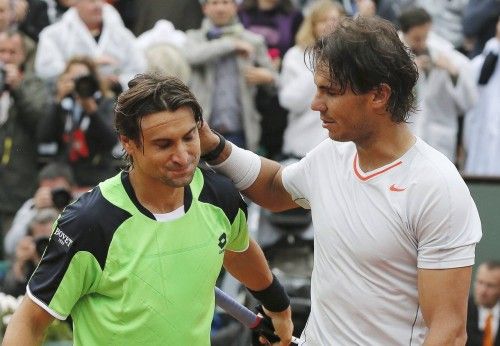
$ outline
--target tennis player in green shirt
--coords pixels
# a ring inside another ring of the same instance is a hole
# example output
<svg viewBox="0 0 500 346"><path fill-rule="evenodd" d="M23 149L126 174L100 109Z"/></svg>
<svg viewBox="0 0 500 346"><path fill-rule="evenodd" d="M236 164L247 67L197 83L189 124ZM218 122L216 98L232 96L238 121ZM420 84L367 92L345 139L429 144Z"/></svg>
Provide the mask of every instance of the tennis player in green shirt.
<svg viewBox="0 0 500 346"><path fill-rule="evenodd" d="M58 219L43 258L28 284L26 296L8 326L3 345L34 345L42 343L45 330L55 318L62 320L72 316L75 345L209 345L211 324L214 308L214 287L222 265L261 301L266 312L271 318L281 345L289 345L293 328L288 298L283 288L272 274L259 246L249 238L246 220L246 206L239 193L228 179L198 167L200 152L198 130L202 123L202 111L194 96L185 85L175 78L150 75L139 75L128 84L130 88L119 97L116 107L116 126L130 167L95 187L65 209Z"/></svg>

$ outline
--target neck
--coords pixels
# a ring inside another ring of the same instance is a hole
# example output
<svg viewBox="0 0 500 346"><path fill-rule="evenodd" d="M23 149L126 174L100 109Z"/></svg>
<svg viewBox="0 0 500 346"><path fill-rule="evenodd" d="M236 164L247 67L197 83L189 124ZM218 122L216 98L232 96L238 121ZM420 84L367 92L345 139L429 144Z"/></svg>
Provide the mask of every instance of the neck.
<svg viewBox="0 0 500 346"><path fill-rule="evenodd" d="M184 187L171 187L158 180L142 175L134 169L132 169L129 174L130 182L134 190L136 197L141 204L152 213L158 214L171 212L182 206L184 202Z"/></svg>
<svg viewBox="0 0 500 346"><path fill-rule="evenodd" d="M102 29L102 23L85 23L85 24L92 35L92 36L96 37L95 36L99 35Z"/></svg>
<svg viewBox="0 0 500 346"><path fill-rule="evenodd" d="M276 6L275 3L264 0L258 0L258 7L260 10L264 10L264 11L273 9Z"/></svg>
<svg viewBox="0 0 500 346"><path fill-rule="evenodd" d="M416 140L415 136L412 134L405 123L396 124L392 123L385 126L383 131L379 131L373 134L368 138L355 142L358 154L360 168L365 172L373 170L395 161L402 156L412 147Z"/></svg>

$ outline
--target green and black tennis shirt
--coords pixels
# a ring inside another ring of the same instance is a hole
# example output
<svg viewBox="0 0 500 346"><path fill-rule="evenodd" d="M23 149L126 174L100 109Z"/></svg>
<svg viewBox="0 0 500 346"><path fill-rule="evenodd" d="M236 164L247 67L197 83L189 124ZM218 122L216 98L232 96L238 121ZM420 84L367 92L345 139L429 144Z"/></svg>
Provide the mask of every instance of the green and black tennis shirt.
<svg viewBox="0 0 500 346"><path fill-rule="evenodd" d="M41 262L29 282L27 292L31 299L56 318L64 319L70 314L74 324L74 344L80 345L209 345L210 328L214 309L214 286L222 265L225 250L245 251L249 243L246 219L246 206L239 193L226 178L198 168L190 185L184 189L185 215L172 221L160 222L138 202L126 172L122 172L81 196L77 201L67 207L56 223L49 244Z"/></svg>

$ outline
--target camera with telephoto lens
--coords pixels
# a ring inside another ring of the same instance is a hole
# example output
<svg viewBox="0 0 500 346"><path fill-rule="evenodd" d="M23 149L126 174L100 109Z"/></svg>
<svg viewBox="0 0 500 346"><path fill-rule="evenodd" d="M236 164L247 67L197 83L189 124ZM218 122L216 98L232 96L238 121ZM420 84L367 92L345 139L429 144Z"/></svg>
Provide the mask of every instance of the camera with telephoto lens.
<svg viewBox="0 0 500 346"><path fill-rule="evenodd" d="M42 256L49 242L49 237L45 236L41 236L39 237L34 239L36 251L39 257L43 257Z"/></svg>
<svg viewBox="0 0 500 346"><path fill-rule="evenodd" d="M1 93L9 88L6 82L6 72L3 66L3 65L0 64L0 93Z"/></svg>
<svg viewBox="0 0 500 346"><path fill-rule="evenodd" d="M72 198L72 196L70 192L66 189L61 187L62 188L56 188L51 191L52 199L52 201L54 205L58 210L62 210L63 209L71 202Z"/></svg>
<svg viewBox="0 0 500 346"><path fill-rule="evenodd" d="M93 74L89 74L77 78L74 82L75 84L75 94L81 98L87 98L94 97L95 93L99 90L99 82Z"/></svg>

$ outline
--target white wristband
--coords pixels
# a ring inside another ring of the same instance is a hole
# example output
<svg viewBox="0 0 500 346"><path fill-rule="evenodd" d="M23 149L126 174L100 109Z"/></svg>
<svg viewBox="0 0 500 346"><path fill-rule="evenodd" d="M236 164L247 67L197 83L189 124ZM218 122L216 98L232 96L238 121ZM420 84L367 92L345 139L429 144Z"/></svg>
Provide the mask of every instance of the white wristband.
<svg viewBox="0 0 500 346"><path fill-rule="evenodd" d="M238 190L244 190L251 186L255 181L259 174L261 166L261 160L259 156L251 151L240 148L229 141L232 147L232 151L228 158L221 163L216 165L210 165L214 170L230 178L233 182Z"/></svg>

